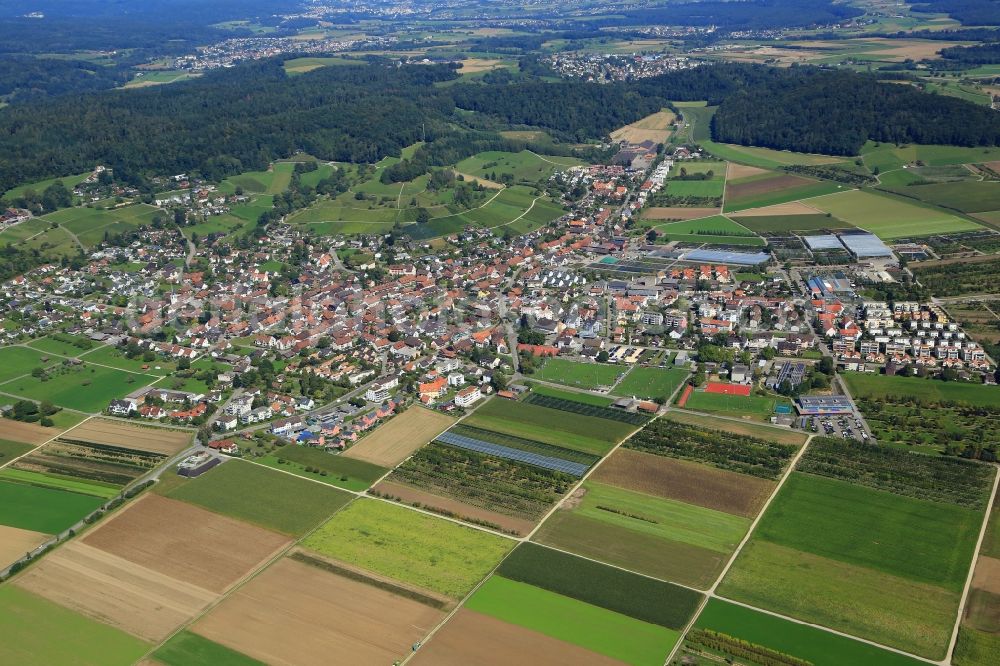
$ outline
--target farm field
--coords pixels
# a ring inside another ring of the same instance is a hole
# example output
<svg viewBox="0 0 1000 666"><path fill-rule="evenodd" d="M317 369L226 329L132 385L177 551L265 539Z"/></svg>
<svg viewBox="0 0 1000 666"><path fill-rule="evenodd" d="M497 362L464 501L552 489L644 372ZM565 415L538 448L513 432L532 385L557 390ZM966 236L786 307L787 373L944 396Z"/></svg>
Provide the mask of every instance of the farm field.
<svg viewBox="0 0 1000 666"><path fill-rule="evenodd" d="M966 181L907 186L894 189L897 193L907 196L916 198L928 203L962 211L966 213L977 213L1000 209L1000 193L995 182Z"/></svg>
<svg viewBox="0 0 1000 666"><path fill-rule="evenodd" d="M724 210L728 213L748 209L772 206L830 194L846 188L848 186L826 181L817 181L809 178L776 172L766 175L758 175L726 183L726 201Z"/></svg>
<svg viewBox="0 0 1000 666"><path fill-rule="evenodd" d="M810 205L874 234L883 240L980 229L980 225L960 218L948 212L910 203L903 199L865 191L855 190L811 199Z"/></svg>
<svg viewBox="0 0 1000 666"><path fill-rule="evenodd" d="M461 422L467 425L598 455L602 455L635 429L633 425L592 416L583 415L526 403L520 403L493 398Z"/></svg>
<svg viewBox="0 0 1000 666"><path fill-rule="evenodd" d="M354 502L303 540L302 545L316 552L391 578L455 598L461 598L495 566L511 548L514 542L482 531L466 527L377 500L361 499Z"/></svg>
<svg viewBox="0 0 1000 666"><path fill-rule="evenodd" d="M17 636L17 640L7 640L0 643L0 662L15 664L45 663L52 664L77 664L81 666L126 666L140 659L150 649L146 643L123 632L80 615L42 598L11 585L5 585L0 588L0 622L7 636ZM60 640L53 640L53 636L58 636Z"/></svg>
<svg viewBox="0 0 1000 666"><path fill-rule="evenodd" d="M301 535L314 527L352 499L349 494L326 485L311 482L258 465L238 460L231 460L168 492L169 497L198 505L210 510L284 534Z"/></svg>
<svg viewBox="0 0 1000 666"><path fill-rule="evenodd" d="M787 233L831 229L847 228L852 227L830 216L815 211L811 213L778 214L770 215L757 215L753 216L734 214L733 219L742 225L758 233Z"/></svg>
<svg viewBox="0 0 1000 666"><path fill-rule="evenodd" d="M721 213L721 209L714 207L662 207L653 206L642 209L641 216L643 220L659 220L663 221L674 220L691 220L713 216Z"/></svg>
<svg viewBox="0 0 1000 666"><path fill-rule="evenodd" d="M668 399L684 382L689 374L686 369L680 368L635 367L611 390L614 395L653 399L659 398Z"/></svg>
<svg viewBox="0 0 1000 666"><path fill-rule="evenodd" d="M80 480L67 476L27 471L12 465L0 471L0 480L4 480L47 488L62 490L98 497L106 500L113 497L119 493L120 487L100 482ZM27 457L21 460L31 462ZM20 460L14 465L20 465Z"/></svg>
<svg viewBox="0 0 1000 666"><path fill-rule="evenodd" d="M0 480L0 524L27 530L49 534L58 534L68 528L103 504L104 500L99 497L4 480Z"/></svg>
<svg viewBox="0 0 1000 666"><path fill-rule="evenodd" d="M611 387L623 373L622 366L594 363L587 363L555 358L551 358L539 369L533 374L533 378L545 381L592 390L601 387Z"/></svg>
<svg viewBox="0 0 1000 666"><path fill-rule="evenodd" d="M32 423L17 421L0 417L0 436L9 441L21 442L33 445L39 445L59 435L63 428L45 427Z"/></svg>
<svg viewBox="0 0 1000 666"><path fill-rule="evenodd" d="M194 437L190 431L143 425L135 425L109 419L94 418L64 433L61 438L65 440L126 448L168 456L179 452L189 445Z"/></svg>
<svg viewBox="0 0 1000 666"><path fill-rule="evenodd" d="M52 485L57 486L61 483L67 488L108 497L115 495L118 489L126 486L164 462L166 456L127 448L85 443L61 437L16 460L9 471L37 475L42 482L44 475L53 478ZM80 484L76 488L71 484Z"/></svg>
<svg viewBox="0 0 1000 666"><path fill-rule="evenodd" d="M610 407L612 403L610 399L588 394L568 394L569 398L559 397L560 392L566 396L567 392L555 391L544 391L533 390L523 399L524 403L546 408L609 420L622 422L637 426L641 425L648 421L650 416L644 413L636 412L630 412ZM576 396L581 396L584 400L579 400ZM548 388L537 385L536 387Z"/></svg>
<svg viewBox="0 0 1000 666"><path fill-rule="evenodd" d="M257 461L261 464L298 475L308 479L325 483L354 491L362 491L368 488L378 479L388 473L388 469L359 459L346 457L341 454L331 454L317 448L291 444Z"/></svg>
<svg viewBox="0 0 1000 666"><path fill-rule="evenodd" d="M13 346L11 347L0 347L0 382L5 382L29 374L35 367L43 367L54 364L51 359L47 362L41 361L47 354L25 347Z"/></svg>
<svg viewBox="0 0 1000 666"><path fill-rule="evenodd" d="M17 560L43 543L48 539L48 535L38 532L0 525L0 569L4 568Z"/></svg>
<svg viewBox="0 0 1000 666"><path fill-rule="evenodd" d="M223 593L260 563L289 543L288 537L182 502L153 494L146 494L123 511L119 512L85 535L82 541L86 545L171 578L217 593Z"/></svg>
<svg viewBox="0 0 1000 666"><path fill-rule="evenodd" d="M833 156L799 153L788 151L780 151L765 148L710 142L706 147L714 156L724 159L765 169L773 169L788 165L817 165L834 164L844 162L845 158Z"/></svg>
<svg viewBox="0 0 1000 666"><path fill-rule="evenodd" d="M394 467L453 424L453 419L439 412L429 410L419 407L411 407L379 427L345 452L343 457L356 459L387 468Z"/></svg>
<svg viewBox="0 0 1000 666"><path fill-rule="evenodd" d="M155 378L119 370L83 364L78 366L63 366L50 370L46 380L29 376L0 384L0 390L34 400L48 400L59 406L89 413L99 412L106 408L111 399L119 398L152 382Z"/></svg>
<svg viewBox="0 0 1000 666"><path fill-rule="evenodd" d="M281 193L288 189L294 169L294 162L274 162L267 171L247 172L228 178L220 184L219 191L228 194L232 194L236 187L242 187L245 192L275 195Z"/></svg>
<svg viewBox="0 0 1000 666"><path fill-rule="evenodd" d="M727 235L753 237L753 233L722 214L703 218L669 223L656 227L660 231L666 234L721 236Z"/></svg>
<svg viewBox="0 0 1000 666"><path fill-rule="evenodd" d="M984 261L944 263L933 264L929 266L915 266L914 276L937 297L984 294L993 292L997 289L995 279L1000 266L1000 258L994 258Z"/></svg>
<svg viewBox="0 0 1000 666"><path fill-rule="evenodd" d="M532 395L534 394L576 402L583 404L601 407L608 407L614 402L611 398L573 391L556 388L548 385L528 382L530 386Z"/></svg>
<svg viewBox="0 0 1000 666"><path fill-rule="evenodd" d="M663 415L662 419L682 424L701 427L771 441L781 444L803 445L807 438L807 434L787 429L745 421L722 420L711 417L678 410L672 410Z"/></svg>
<svg viewBox="0 0 1000 666"><path fill-rule="evenodd" d="M4 465L8 463L13 459L26 453L34 448L35 445L18 442L8 440L0 439L0 465ZM3 424L0 424L1 429Z"/></svg>
<svg viewBox="0 0 1000 666"><path fill-rule="evenodd" d="M106 233L112 235L134 230L141 226L151 224L153 217L161 210L153 206L142 203L111 210L81 207L63 209L43 216L39 219L47 223L57 223L77 236L86 247L94 247L102 241Z"/></svg>
<svg viewBox="0 0 1000 666"><path fill-rule="evenodd" d="M358 66L367 64L366 61L335 57L300 57L283 61L283 66L286 72L291 75L306 73L313 70L328 66Z"/></svg>
<svg viewBox="0 0 1000 666"><path fill-rule="evenodd" d="M264 663L235 651L222 645L185 630L174 635L163 645L156 650L152 655L156 662L165 666L264 666Z"/></svg>
<svg viewBox="0 0 1000 666"><path fill-rule="evenodd" d="M750 525L747 519L681 502L587 481L577 493L543 524L535 538L540 542L641 573L699 588L708 588Z"/></svg>
<svg viewBox="0 0 1000 666"><path fill-rule="evenodd" d="M612 132L610 137L615 141L623 140L633 143L641 143L648 140L657 143L663 143L669 137L672 123L676 120L672 111L666 109L650 115L635 122L624 126Z"/></svg>
<svg viewBox="0 0 1000 666"><path fill-rule="evenodd" d="M521 626L635 666L660 666L678 638L678 632L536 587L499 576L491 576L465 604L464 608L497 618L502 621Z"/></svg>
<svg viewBox="0 0 1000 666"><path fill-rule="evenodd" d="M446 510L467 521L482 520L487 527L527 533L556 501L562 497L576 479L567 474L495 456L435 442L423 449L399 467L388 477L387 481L438 496L437 501L425 502L428 509ZM405 501L412 493L387 493Z"/></svg>
<svg viewBox="0 0 1000 666"><path fill-rule="evenodd" d="M72 189L77 185L84 181L92 173L88 171L83 173L54 178L27 184L16 186L6 191L2 196L9 200L23 196L27 190L33 190L37 193L41 193L51 185L60 180L68 189Z"/></svg>
<svg viewBox="0 0 1000 666"><path fill-rule="evenodd" d="M844 663L858 666L917 666L923 662L805 625L796 623L716 599L710 599L695 623L694 629L713 631L788 655L807 660L817 666L839 666Z"/></svg>
<svg viewBox="0 0 1000 666"><path fill-rule="evenodd" d="M972 383L929 381L924 378L896 376L889 377L876 374L846 372L842 377L847 383L854 397L892 396L901 398L909 396L936 401L957 401L976 406L1000 406L1000 388L988 387Z"/></svg>
<svg viewBox="0 0 1000 666"><path fill-rule="evenodd" d="M338 660L348 663L371 664L390 664L408 654L412 644L421 639L445 614L440 610L290 558L284 558L271 566L233 594L193 625L192 632L264 663L279 664L329 664L333 645Z"/></svg>
<svg viewBox="0 0 1000 666"><path fill-rule="evenodd" d="M899 168L907 164L913 164L919 161L928 166L938 166L987 162L1000 159L1000 148L968 148L956 146L911 144L901 147L889 143L878 145L870 141L860 150L865 164L870 169L877 166L884 172L891 169Z"/></svg>
<svg viewBox="0 0 1000 666"><path fill-rule="evenodd" d="M748 518L755 517L776 485L767 480L717 469L704 465L622 448L607 458L589 478L594 481L637 492L669 499Z"/></svg>

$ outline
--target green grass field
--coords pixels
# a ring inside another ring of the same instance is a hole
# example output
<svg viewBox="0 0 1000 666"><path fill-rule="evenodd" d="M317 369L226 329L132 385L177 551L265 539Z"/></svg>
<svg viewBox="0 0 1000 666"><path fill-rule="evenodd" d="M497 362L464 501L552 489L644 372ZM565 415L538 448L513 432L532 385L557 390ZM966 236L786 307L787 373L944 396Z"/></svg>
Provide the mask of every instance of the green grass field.
<svg viewBox="0 0 1000 666"><path fill-rule="evenodd" d="M960 218L948 212L909 202L904 199L866 191L855 190L811 199L810 205L874 234L885 240L905 237L974 230L982 228L973 222Z"/></svg>
<svg viewBox="0 0 1000 666"><path fill-rule="evenodd" d="M655 228L659 231L670 234L701 235L714 235L753 236L752 232L723 215L717 215L704 218L668 223Z"/></svg>
<svg viewBox="0 0 1000 666"><path fill-rule="evenodd" d="M477 583L485 577L514 545L514 541L460 525L385 502L371 499L358 499L302 541L302 545L317 552L395 579L460 599Z"/></svg>
<svg viewBox="0 0 1000 666"><path fill-rule="evenodd" d="M8 664L72 664L82 666L127 666L136 662L147 652L150 646L124 632L83 616L47 600L11 585L4 585L0 590L0 625L8 639L0 642L0 662Z"/></svg>
<svg viewBox="0 0 1000 666"><path fill-rule="evenodd" d="M580 393L569 390L564 390L542 384L528 382L531 384L531 392L543 395L601 407L608 407L613 403L613 399L586 393Z"/></svg>
<svg viewBox="0 0 1000 666"><path fill-rule="evenodd" d="M917 666L923 662L809 626L788 621L780 618L716 599L710 599L695 623L696 628L712 630L812 662L816 666L841 666L846 663L855 666Z"/></svg>
<svg viewBox="0 0 1000 666"><path fill-rule="evenodd" d="M17 469L2 469L0 473L0 481L8 481L12 482L88 495L104 499L109 499L119 494L121 487L116 485L94 481L88 481L72 477L41 473Z"/></svg>
<svg viewBox="0 0 1000 666"><path fill-rule="evenodd" d="M35 445L8 440L0 439L0 465L6 464L11 460L28 452L35 448Z"/></svg>
<svg viewBox="0 0 1000 666"><path fill-rule="evenodd" d="M981 512L955 505L919 500L830 479L796 472L789 477L755 531L754 537L853 565L862 566L922 583L938 585L956 592L963 588L982 522Z"/></svg>
<svg viewBox="0 0 1000 666"><path fill-rule="evenodd" d="M66 188L71 190L91 175L91 172L84 172L84 173L50 179L22 185L12 188L3 194L3 198L10 200L22 196L28 190L32 190L38 194L42 194L46 188L60 180Z"/></svg>
<svg viewBox="0 0 1000 666"><path fill-rule="evenodd" d="M52 376L44 380L30 376L10 381L0 385L0 391L36 400L49 400L55 404L67 408L90 413L102 412L112 399L119 398L153 382L154 377L98 366L84 364L76 366L57 368L52 371Z"/></svg>
<svg viewBox="0 0 1000 666"><path fill-rule="evenodd" d="M539 369L532 376L537 379L585 389L595 389L599 387L610 387L625 370L622 366L594 363L586 363L557 358L551 358Z"/></svg>
<svg viewBox="0 0 1000 666"><path fill-rule="evenodd" d="M53 364L53 358L48 362L41 361L46 354L28 348L16 346L17 347L0 347L0 382L5 382L20 376L29 374L34 368L48 366Z"/></svg>
<svg viewBox="0 0 1000 666"><path fill-rule="evenodd" d="M337 57L302 57L291 59L284 61L283 65L286 72L290 75L298 75L320 68L330 66L363 66L368 64L364 61Z"/></svg>
<svg viewBox="0 0 1000 666"><path fill-rule="evenodd" d="M717 157L728 160L761 168L772 169L788 165L816 165L842 163L846 158L774 150L765 148L725 144L708 141L704 147Z"/></svg>
<svg viewBox="0 0 1000 666"><path fill-rule="evenodd" d="M686 369L677 368L634 367L614 389L612 394L620 396L631 396L650 399L661 398L669 398L673 393L686 379L689 373Z"/></svg>
<svg viewBox="0 0 1000 666"><path fill-rule="evenodd" d="M906 196L914 197L931 204L938 205L968 213L984 212L1000 209L1000 190L996 182L965 181L967 182L950 182L894 188L897 192Z"/></svg>
<svg viewBox="0 0 1000 666"><path fill-rule="evenodd" d="M527 151L516 153L492 151L477 154L460 162L456 166L457 172L490 180L493 173L497 173L497 179L503 174L512 174L516 181L530 181L547 180L554 171L567 169L572 166L583 165L582 161L569 157L539 156Z"/></svg>
<svg viewBox="0 0 1000 666"><path fill-rule="evenodd" d="M307 478L354 491L364 491L376 480L387 474L389 470L367 462L329 453L316 448L294 445L289 445L257 461L262 464ZM325 471L326 475L316 472L306 471L307 468Z"/></svg>
<svg viewBox="0 0 1000 666"><path fill-rule="evenodd" d="M675 196L718 197L723 196L724 186L724 181L720 180L668 180L665 184L665 191L668 195Z"/></svg>
<svg viewBox="0 0 1000 666"><path fill-rule="evenodd" d="M611 449L613 445L636 429L629 424L609 421L605 419L577 414L530 404L494 399L485 404L464 420L465 424L593 454L602 455Z"/></svg>
<svg viewBox="0 0 1000 666"><path fill-rule="evenodd" d="M1000 651L1000 635L982 631L963 625L960 629L957 642L952 657L952 663L956 666L993 666Z"/></svg>
<svg viewBox="0 0 1000 666"><path fill-rule="evenodd" d="M0 480L0 524L50 534L59 534L103 504L104 500L98 497L62 490Z"/></svg>
<svg viewBox="0 0 1000 666"><path fill-rule="evenodd" d="M76 235L85 246L93 247L102 242L106 233L112 235L134 230L142 225L150 225L154 216L161 210L154 206L143 204L136 204L112 210L105 210L85 207L67 208L41 217L40 220L49 223L57 223Z"/></svg>
<svg viewBox="0 0 1000 666"><path fill-rule="evenodd" d="M167 666L264 666L264 662L256 660L215 642L185 630L176 634L154 652L152 656L157 662Z"/></svg>
<svg viewBox="0 0 1000 666"><path fill-rule="evenodd" d="M791 404L787 398L754 395L746 396L740 396L694 391L686 402L685 408L695 411L700 411L724 414L729 416L750 417L759 420L766 420L771 415L778 404Z"/></svg>
<svg viewBox="0 0 1000 666"><path fill-rule="evenodd" d="M865 164L869 169L877 166L883 171L897 168L920 161L929 166L937 166L972 163L981 163L1000 159L1000 148L969 148L954 146L911 144L901 148L889 143L878 145L870 141L860 150Z"/></svg>
<svg viewBox="0 0 1000 666"><path fill-rule="evenodd" d="M882 396L913 397L934 402L949 401L960 402L975 406L1000 406L1000 387L982 385L973 383L945 382L916 377L890 376L865 373L845 372L841 376L847 383L852 395L856 397L877 397Z"/></svg>
<svg viewBox="0 0 1000 666"><path fill-rule="evenodd" d="M464 607L496 618L593 651L635 666L661 666L680 635L677 631L643 621L523 583L494 575L484 583L466 603Z"/></svg>
<svg viewBox="0 0 1000 666"><path fill-rule="evenodd" d="M59 334L58 338L52 335L30 341L28 346L43 352L53 354L70 357L77 357L99 346L99 343L92 342L81 336L74 336L67 334Z"/></svg>
<svg viewBox="0 0 1000 666"><path fill-rule="evenodd" d="M724 211L729 213L747 209L763 207L826 195L848 189L848 186L827 181L820 181L816 182L807 182L797 186L783 188L775 191L737 198L727 198Z"/></svg>
<svg viewBox="0 0 1000 666"><path fill-rule="evenodd" d="M150 374L161 376L166 376L172 373L176 368L176 362L159 356L154 361L146 362L140 358L134 359L128 359L122 351L112 346L104 345L87 352L81 352L80 358L86 362L110 366L116 368L130 372Z"/></svg>
<svg viewBox="0 0 1000 666"><path fill-rule="evenodd" d="M179 486L168 493L170 497L202 506L208 509L290 535L301 535L313 528L350 500L350 495L327 485L315 483L244 461L234 460L225 463L189 482Z"/></svg>
<svg viewBox="0 0 1000 666"><path fill-rule="evenodd" d="M751 524L748 519L672 500L660 498L593 482L585 482L586 493L579 505L571 511L559 510L542 527L537 536L539 541L634 571L700 588L708 587Z"/></svg>
<svg viewBox="0 0 1000 666"><path fill-rule="evenodd" d="M762 216L748 216L740 217L734 214L734 219L742 225L758 233L784 233L796 231L806 231L828 229L850 228L851 226L833 217L822 214L808 215L784 215Z"/></svg>

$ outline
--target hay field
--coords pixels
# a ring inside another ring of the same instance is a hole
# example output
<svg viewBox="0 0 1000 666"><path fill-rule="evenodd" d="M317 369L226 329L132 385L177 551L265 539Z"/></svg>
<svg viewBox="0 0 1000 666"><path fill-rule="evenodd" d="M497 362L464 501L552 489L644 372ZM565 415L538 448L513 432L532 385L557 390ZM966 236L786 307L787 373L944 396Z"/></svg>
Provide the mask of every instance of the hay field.
<svg viewBox="0 0 1000 666"><path fill-rule="evenodd" d="M140 638L154 642L162 640L214 600L217 596L210 591L172 578L75 540L57 549L16 579L15 585L82 614L101 621Z"/></svg>
<svg viewBox="0 0 1000 666"><path fill-rule="evenodd" d="M657 143L665 142L671 132L670 128L676 117L672 111L665 109L611 132L611 138L615 141L627 141L631 143L641 143L648 140Z"/></svg>
<svg viewBox="0 0 1000 666"><path fill-rule="evenodd" d="M60 434L61 430L56 428L50 428L30 423L21 422L0 417L0 438L13 441L37 445L42 444Z"/></svg>
<svg viewBox="0 0 1000 666"><path fill-rule="evenodd" d="M686 220L697 219L717 215L722 211L718 208L707 208L703 207L699 208L675 207L650 207L642 210L642 218L653 220Z"/></svg>
<svg viewBox="0 0 1000 666"><path fill-rule="evenodd" d="M158 572L221 594L267 558L289 543L289 538L186 503L148 493L128 508L85 536L83 543Z"/></svg>
<svg viewBox="0 0 1000 666"><path fill-rule="evenodd" d="M364 583L348 579L291 559L282 559L236 592L192 627L195 633L270 664L296 666L329 664L335 655L337 663L366 664L389 664L408 655L413 643L423 638L444 616L444 612Z"/></svg>
<svg viewBox="0 0 1000 666"><path fill-rule="evenodd" d="M461 66L459 70L459 74L472 74L494 70L505 66L503 60L493 59L470 58L461 61Z"/></svg>
<svg viewBox="0 0 1000 666"><path fill-rule="evenodd" d="M46 534L29 530L0 525L0 568L5 567L31 551L49 538Z"/></svg>
<svg viewBox="0 0 1000 666"><path fill-rule="evenodd" d="M401 414L394 417L344 453L345 457L358 459L389 468L395 467L415 451L449 428L453 423L453 419L443 414L420 407L411 407Z"/></svg>
<svg viewBox="0 0 1000 666"><path fill-rule="evenodd" d="M171 455L182 450L191 444L193 433L184 431L142 426L106 419L95 418L87 421L65 433L63 437L68 439L120 447L166 455Z"/></svg>

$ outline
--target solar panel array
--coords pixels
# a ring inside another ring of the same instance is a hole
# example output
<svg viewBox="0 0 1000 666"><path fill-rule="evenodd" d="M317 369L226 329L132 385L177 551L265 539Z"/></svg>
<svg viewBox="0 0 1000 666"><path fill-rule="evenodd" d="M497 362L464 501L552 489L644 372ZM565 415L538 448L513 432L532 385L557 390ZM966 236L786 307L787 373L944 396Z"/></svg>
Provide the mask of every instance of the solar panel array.
<svg viewBox="0 0 1000 666"><path fill-rule="evenodd" d="M837 236L831 234L829 235L806 236L802 238L811 250L842 250L843 246Z"/></svg>
<svg viewBox="0 0 1000 666"><path fill-rule="evenodd" d="M449 432L446 432L437 437L437 441L457 447L524 463L547 469L567 473L581 478L586 472L589 466L553 457L545 456L495 444Z"/></svg>
<svg viewBox="0 0 1000 666"><path fill-rule="evenodd" d="M753 266L769 261L770 255L762 252L752 253L717 250L695 250L684 255L684 260L689 261L709 262L720 264Z"/></svg>

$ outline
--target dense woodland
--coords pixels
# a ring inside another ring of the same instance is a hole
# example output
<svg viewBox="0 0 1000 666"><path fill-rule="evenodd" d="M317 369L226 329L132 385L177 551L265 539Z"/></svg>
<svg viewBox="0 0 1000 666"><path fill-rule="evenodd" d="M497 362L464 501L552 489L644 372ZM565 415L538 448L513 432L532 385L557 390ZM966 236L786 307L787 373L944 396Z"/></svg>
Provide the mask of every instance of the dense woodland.
<svg viewBox="0 0 1000 666"><path fill-rule="evenodd" d="M116 87L126 82L132 76L126 68L97 65L87 61L44 58L36 58L29 56L8 56L0 59L0 100L11 103L40 99L48 96L96 91Z"/></svg>
<svg viewBox="0 0 1000 666"><path fill-rule="evenodd" d="M929 13L945 13L958 20L965 25L982 26L991 26L1000 25L1000 1L996 0L930 0L929 2L915 4L910 8L914 11Z"/></svg>
<svg viewBox="0 0 1000 666"><path fill-rule="evenodd" d="M968 47L963 47L959 46L946 48L940 52L941 57L953 61L969 65L990 64L1000 63L1000 41L990 42Z"/></svg>

